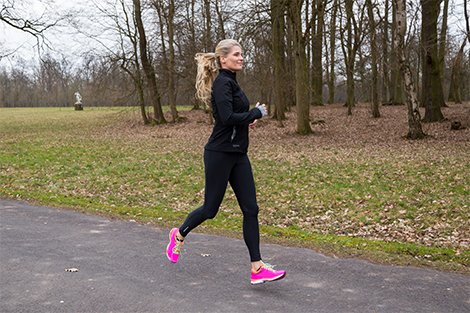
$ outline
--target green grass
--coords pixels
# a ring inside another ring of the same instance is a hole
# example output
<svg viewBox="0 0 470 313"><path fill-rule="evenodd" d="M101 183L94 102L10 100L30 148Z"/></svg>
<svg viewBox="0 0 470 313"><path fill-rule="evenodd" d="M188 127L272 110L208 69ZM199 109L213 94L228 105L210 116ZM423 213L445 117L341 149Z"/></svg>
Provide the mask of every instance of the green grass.
<svg viewBox="0 0 470 313"><path fill-rule="evenodd" d="M470 201L470 168L468 147L458 145L445 147L414 144L402 149L389 149L382 147L365 147L312 146L291 141L270 146L255 140L250 151L258 194L262 241L313 248L331 255L358 257L385 264L424 266L469 273ZM24 200L116 218L128 219L170 227L181 224L187 214L202 203L204 185L202 151L210 126L186 123L188 129L179 130L175 125L145 126L139 124L138 110L119 108L86 108L82 112L68 108L0 109L0 198ZM205 223L197 230L240 238L242 216L233 193L229 188L218 217Z"/></svg>

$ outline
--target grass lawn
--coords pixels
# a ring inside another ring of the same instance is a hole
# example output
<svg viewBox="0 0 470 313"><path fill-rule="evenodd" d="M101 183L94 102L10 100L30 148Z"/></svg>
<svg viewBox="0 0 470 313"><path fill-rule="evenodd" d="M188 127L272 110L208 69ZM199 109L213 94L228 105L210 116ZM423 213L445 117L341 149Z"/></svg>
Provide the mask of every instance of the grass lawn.
<svg viewBox="0 0 470 313"><path fill-rule="evenodd" d="M468 116L463 120L466 130L450 132L444 123L435 123L422 126L429 137L419 141L406 141L406 107L383 107L380 119L370 119L366 104L357 108L349 118L341 105L312 109L312 120L322 119L327 123L312 126L315 134L307 136L295 135L295 112L288 112L288 119L282 129L275 120L263 119L251 133L250 155L258 193L262 241L305 247L340 257L358 257L385 264L423 266L470 274L470 152ZM202 204L204 195L203 148L211 131L207 116L203 112L180 108L180 114L188 118L185 122L154 126L143 126L136 108L85 108L83 112L69 108L0 108L0 198L21 200L166 227L179 226L188 213ZM229 187L217 217L194 230L241 238L242 216L233 193ZM470 104L457 107L452 106L444 111L444 116L460 116L470 111Z"/></svg>

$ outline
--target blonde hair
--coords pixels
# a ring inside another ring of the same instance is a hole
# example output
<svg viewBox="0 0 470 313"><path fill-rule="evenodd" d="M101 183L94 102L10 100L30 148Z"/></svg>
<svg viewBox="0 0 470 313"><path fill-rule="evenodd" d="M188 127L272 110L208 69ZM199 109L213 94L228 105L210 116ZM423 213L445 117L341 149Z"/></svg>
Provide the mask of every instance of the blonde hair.
<svg viewBox="0 0 470 313"><path fill-rule="evenodd" d="M241 47L239 43L232 39L226 39L221 41L220 41L215 50L215 53L196 53L195 59L197 63L196 90L196 98L202 101L205 105L209 104L212 85L218 74L219 70L222 66L220 60L220 56L227 57L233 47L237 46Z"/></svg>

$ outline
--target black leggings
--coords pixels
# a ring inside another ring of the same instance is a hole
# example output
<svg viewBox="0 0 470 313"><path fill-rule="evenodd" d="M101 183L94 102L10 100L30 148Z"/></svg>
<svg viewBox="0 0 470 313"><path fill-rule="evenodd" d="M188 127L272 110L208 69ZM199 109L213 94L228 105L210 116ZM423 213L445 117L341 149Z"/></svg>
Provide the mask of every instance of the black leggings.
<svg viewBox="0 0 470 313"><path fill-rule="evenodd" d="M257 203L255 186L250 162L247 154L241 153L231 153L211 151L204 150L205 179L205 197L203 205L190 213L179 230L181 235L185 237L193 229L208 219L214 218L224 197L224 195L229 181L243 213L243 235L250 254L251 262L260 261L261 259L259 244L260 238L259 234L258 215L259 209Z"/></svg>

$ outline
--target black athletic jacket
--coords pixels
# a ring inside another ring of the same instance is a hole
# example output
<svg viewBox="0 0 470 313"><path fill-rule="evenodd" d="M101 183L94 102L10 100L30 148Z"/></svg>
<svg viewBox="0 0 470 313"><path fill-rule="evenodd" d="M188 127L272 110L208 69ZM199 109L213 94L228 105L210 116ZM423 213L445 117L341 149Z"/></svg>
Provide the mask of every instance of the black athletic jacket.
<svg viewBox="0 0 470 313"><path fill-rule="evenodd" d="M257 108L249 109L249 102L245 94L239 86L236 80L236 73L226 69L219 69L219 74L216 78L212 86L211 103L213 109L214 125L213 131L205 148L205 150L227 152L237 152L246 153L248 148L249 141L248 137L249 131L248 127L254 120L262 117L261 110Z"/></svg>

